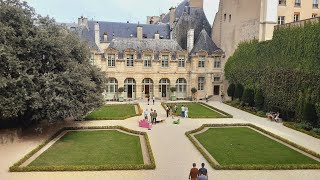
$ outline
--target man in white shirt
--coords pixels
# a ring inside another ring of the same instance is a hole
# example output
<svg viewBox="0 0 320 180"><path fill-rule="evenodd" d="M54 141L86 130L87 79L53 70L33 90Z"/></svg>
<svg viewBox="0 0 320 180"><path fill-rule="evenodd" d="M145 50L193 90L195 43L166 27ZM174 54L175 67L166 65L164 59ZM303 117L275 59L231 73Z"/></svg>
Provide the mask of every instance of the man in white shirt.
<svg viewBox="0 0 320 180"><path fill-rule="evenodd" d="M185 116L185 108L183 104L181 107L181 117L184 118Z"/></svg>

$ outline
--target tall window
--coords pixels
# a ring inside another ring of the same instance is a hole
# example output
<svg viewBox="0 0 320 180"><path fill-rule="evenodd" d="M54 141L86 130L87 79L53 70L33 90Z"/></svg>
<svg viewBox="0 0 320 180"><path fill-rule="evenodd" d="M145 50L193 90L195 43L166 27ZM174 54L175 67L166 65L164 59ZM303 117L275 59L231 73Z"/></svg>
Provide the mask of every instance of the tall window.
<svg viewBox="0 0 320 180"><path fill-rule="evenodd" d="M118 82L115 78L111 78L107 80L107 84L106 91L108 93L116 93L118 88Z"/></svg>
<svg viewBox="0 0 320 180"><path fill-rule="evenodd" d="M230 23L232 19L232 15L230 13L229 17L229 21Z"/></svg>
<svg viewBox="0 0 320 180"><path fill-rule="evenodd" d="M215 57L214 62L214 68L221 68L221 58L219 57Z"/></svg>
<svg viewBox="0 0 320 180"><path fill-rule="evenodd" d="M314 9L318 9L319 0L313 0L313 7Z"/></svg>
<svg viewBox="0 0 320 180"><path fill-rule="evenodd" d="M314 18L318 16L318 14L314 13L312 14L312 18Z"/></svg>
<svg viewBox="0 0 320 180"><path fill-rule="evenodd" d="M300 19L300 13L299 12L295 12L294 15L294 22L301 20Z"/></svg>
<svg viewBox="0 0 320 180"><path fill-rule="evenodd" d="M127 55L127 66L129 67L133 67L134 65L134 59L133 61L134 55L130 54L131 55Z"/></svg>
<svg viewBox="0 0 320 180"><path fill-rule="evenodd" d="M285 6L286 4L286 0L279 0L279 5Z"/></svg>
<svg viewBox="0 0 320 180"><path fill-rule="evenodd" d="M178 61L178 67L185 67L185 56L179 56Z"/></svg>
<svg viewBox="0 0 320 180"><path fill-rule="evenodd" d="M301 7L301 0L295 0L295 7Z"/></svg>
<svg viewBox="0 0 320 180"><path fill-rule="evenodd" d="M281 25L285 24L285 16L278 16L278 24Z"/></svg>
<svg viewBox="0 0 320 180"><path fill-rule="evenodd" d="M91 65L94 65L95 63L94 57L94 53L93 52L90 56L90 60L89 60Z"/></svg>
<svg viewBox="0 0 320 180"><path fill-rule="evenodd" d="M224 14L224 21L226 21L227 15L228 14Z"/></svg>
<svg viewBox="0 0 320 180"><path fill-rule="evenodd" d="M205 56L200 56L199 59L198 67L204 68L205 66Z"/></svg>
<svg viewBox="0 0 320 180"><path fill-rule="evenodd" d="M198 90L204 90L205 80L205 78L203 77L198 77Z"/></svg>
<svg viewBox="0 0 320 180"><path fill-rule="evenodd" d="M187 82L184 78L181 78L177 80L176 84L177 88L177 92L179 93L183 93L186 92Z"/></svg>
<svg viewBox="0 0 320 180"><path fill-rule="evenodd" d="M148 56L144 56L144 67L151 67L151 55L146 55Z"/></svg>
<svg viewBox="0 0 320 180"><path fill-rule="evenodd" d="M161 63L162 67L169 67L169 56L168 55L164 55L163 54Z"/></svg>
<svg viewBox="0 0 320 180"><path fill-rule="evenodd" d="M108 67L114 67L115 65L115 54L108 54L107 58L108 56Z"/></svg>

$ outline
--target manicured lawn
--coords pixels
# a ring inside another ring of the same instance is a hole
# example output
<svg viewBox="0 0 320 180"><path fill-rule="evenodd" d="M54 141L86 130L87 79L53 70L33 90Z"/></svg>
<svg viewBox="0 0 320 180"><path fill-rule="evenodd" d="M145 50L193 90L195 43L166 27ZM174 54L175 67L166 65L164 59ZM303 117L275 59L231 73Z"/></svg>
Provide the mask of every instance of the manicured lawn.
<svg viewBox="0 0 320 180"><path fill-rule="evenodd" d="M201 105L202 104L196 103L169 103L166 105L172 106L172 110L173 109L175 104L177 104L178 108L177 115L181 116L181 106L183 105L188 107L188 114L189 118L220 118L224 117L224 116L217 112Z"/></svg>
<svg viewBox="0 0 320 180"><path fill-rule="evenodd" d="M235 128L211 128L205 132L194 136L206 149L222 166L227 165L291 165L293 164L297 165L306 164L320 164L320 163L296 151L261 134L249 128L243 127L239 127Z"/></svg>
<svg viewBox="0 0 320 180"><path fill-rule="evenodd" d="M85 118L85 119L90 120L122 120L136 115L135 109L134 105L130 104L124 104L122 105L107 105L100 108L92 112L88 115Z"/></svg>
<svg viewBox="0 0 320 180"><path fill-rule="evenodd" d="M105 165L140 164L144 164L141 149L140 140L138 136L133 136L114 130L99 130L97 131L77 131L69 132L36 159L28 166L68 166L91 165Z"/></svg>

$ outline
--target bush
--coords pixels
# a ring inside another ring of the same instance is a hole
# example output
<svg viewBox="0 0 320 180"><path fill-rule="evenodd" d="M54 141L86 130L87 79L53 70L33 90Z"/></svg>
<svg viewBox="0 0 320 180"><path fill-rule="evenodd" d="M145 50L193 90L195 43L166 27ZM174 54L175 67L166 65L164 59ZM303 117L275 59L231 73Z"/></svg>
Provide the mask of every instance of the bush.
<svg viewBox="0 0 320 180"><path fill-rule="evenodd" d="M232 106L236 107L240 105L240 100L238 99L236 99L230 102L231 107Z"/></svg>
<svg viewBox="0 0 320 180"><path fill-rule="evenodd" d="M312 129L312 125L310 123L304 122L300 122L302 123L298 123L297 126L299 128L309 131Z"/></svg>
<svg viewBox="0 0 320 180"><path fill-rule="evenodd" d="M264 106L264 99L263 94L261 89L257 89L254 96L254 102L255 106L258 110L262 110Z"/></svg>
<svg viewBox="0 0 320 180"><path fill-rule="evenodd" d="M258 115L256 116L265 117L266 117L266 113L262 111L258 111L256 114Z"/></svg>
<svg viewBox="0 0 320 180"><path fill-rule="evenodd" d="M312 131L313 132L319 135L320 135L320 128L313 128Z"/></svg>
<svg viewBox="0 0 320 180"><path fill-rule="evenodd" d="M234 100L235 90L235 84L231 83L233 84L230 84L227 90L227 92L228 96L232 98L232 100Z"/></svg>
<svg viewBox="0 0 320 180"><path fill-rule="evenodd" d="M309 123L314 127L317 127L318 125L318 118L316 110L315 105L310 103L306 103L304 107L303 116L303 120Z"/></svg>
<svg viewBox="0 0 320 180"><path fill-rule="evenodd" d="M239 84L237 84L235 89L234 98L238 99L242 100L241 99L243 95L244 88L243 85Z"/></svg>
<svg viewBox="0 0 320 180"><path fill-rule="evenodd" d="M244 93L243 94L242 99L241 99L244 104L251 107L254 106L254 91L251 89L245 89Z"/></svg>

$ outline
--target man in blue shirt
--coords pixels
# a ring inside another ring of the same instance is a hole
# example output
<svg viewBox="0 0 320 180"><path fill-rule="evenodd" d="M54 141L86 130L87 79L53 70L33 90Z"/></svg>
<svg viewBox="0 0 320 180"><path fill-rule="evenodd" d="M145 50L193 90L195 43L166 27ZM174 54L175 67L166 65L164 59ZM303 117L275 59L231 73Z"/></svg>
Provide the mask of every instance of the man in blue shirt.
<svg viewBox="0 0 320 180"><path fill-rule="evenodd" d="M199 169L199 173L198 180L208 180L208 173L206 168L204 166L206 165L203 163L201 164L202 168Z"/></svg>

